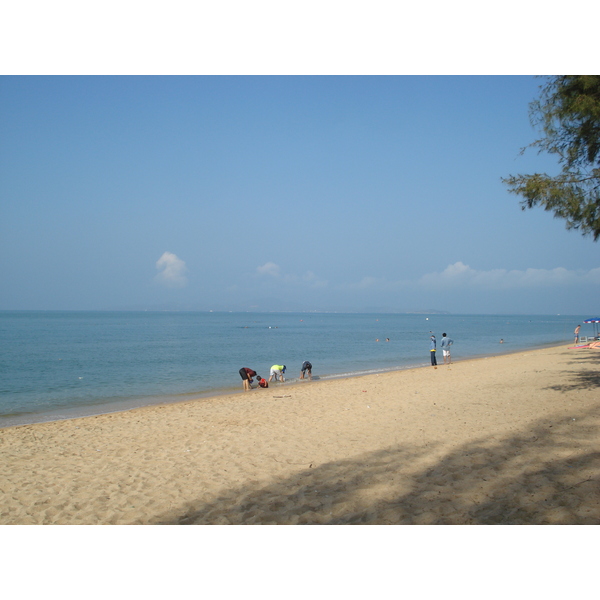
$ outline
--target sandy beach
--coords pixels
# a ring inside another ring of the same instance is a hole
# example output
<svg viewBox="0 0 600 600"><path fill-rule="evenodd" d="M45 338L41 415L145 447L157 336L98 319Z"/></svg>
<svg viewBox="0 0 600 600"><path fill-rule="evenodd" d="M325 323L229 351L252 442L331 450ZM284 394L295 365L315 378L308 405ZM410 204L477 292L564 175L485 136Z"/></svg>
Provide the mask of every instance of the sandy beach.
<svg viewBox="0 0 600 600"><path fill-rule="evenodd" d="M600 514L600 351L560 347L462 361L451 364L345 379L270 385L269 389L78 419L0 429L0 524L599 524Z"/></svg>

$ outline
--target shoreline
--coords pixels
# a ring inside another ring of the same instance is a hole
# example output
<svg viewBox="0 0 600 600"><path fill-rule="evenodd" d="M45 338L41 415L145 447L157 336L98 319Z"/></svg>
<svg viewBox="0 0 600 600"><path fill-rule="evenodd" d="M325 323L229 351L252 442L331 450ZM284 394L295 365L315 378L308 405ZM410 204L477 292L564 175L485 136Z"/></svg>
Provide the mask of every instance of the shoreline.
<svg viewBox="0 0 600 600"><path fill-rule="evenodd" d="M0 431L9 428L42 423L47 423L126 412L146 407L169 405L198 401L206 401L224 396L243 394L243 390L235 389L231 386L198 393L194 392L174 396L166 395L131 399L113 402L101 402L97 404L49 410L45 412L0 416ZM374 369L345 373L336 373L313 377L314 382L353 378L391 372L402 372L407 370L431 367L426 361L415 363L408 363L404 366L399 366L390 368ZM560 344L554 343L539 344L527 349L520 348L494 353L490 353L468 356L459 359L460 362L513 354L538 349L558 347L564 347L565 342ZM303 383L298 377L286 381L285 385L289 386Z"/></svg>
<svg viewBox="0 0 600 600"><path fill-rule="evenodd" d="M254 393L238 393L215 397L209 402L188 401L89 417L11 427L0 431L0 524L600 524L600 396L600 352L561 346L458 361L449 366L430 367L273 387Z"/></svg>

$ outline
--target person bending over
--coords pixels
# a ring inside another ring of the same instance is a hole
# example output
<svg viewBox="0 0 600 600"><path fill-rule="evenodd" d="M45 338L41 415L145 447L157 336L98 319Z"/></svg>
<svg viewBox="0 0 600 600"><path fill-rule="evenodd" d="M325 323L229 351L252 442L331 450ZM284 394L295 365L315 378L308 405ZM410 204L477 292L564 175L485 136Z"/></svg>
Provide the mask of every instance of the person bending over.
<svg viewBox="0 0 600 600"><path fill-rule="evenodd" d="M308 379L312 381L312 364L308 361L304 361L302 365L301 370L300 379L304 379L305 378L305 374L308 373Z"/></svg>
<svg viewBox="0 0 600 600"><path fill-rule="evenodd" d="M258 376L254 370L247 368L242 368L238 371L243 381L243 388L245 392L251 389L252 377Z"/></svg>
<svg viewBox="0 0 600 600"><path fill-rule="evenodd" d="M270 372L270 377L268 381L270 383L275 376L276 382L279 376L281 382L284 382L284 374L286 370L286 365L272 365Z"/></svg>

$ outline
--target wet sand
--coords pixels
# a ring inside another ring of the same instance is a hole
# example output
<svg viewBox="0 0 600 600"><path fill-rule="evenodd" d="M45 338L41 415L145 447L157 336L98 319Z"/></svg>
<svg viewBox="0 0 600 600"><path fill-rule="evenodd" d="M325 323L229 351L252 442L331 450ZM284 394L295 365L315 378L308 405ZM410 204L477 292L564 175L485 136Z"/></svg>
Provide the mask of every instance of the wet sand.
<svg viewBox="0 0 600 600"><path fill-rule="evenodd" d="M600 514L600 351L563 346L441 365L346 379L271 385L268 389L105 415L0 429L0 524L599 524Z"/></svg>

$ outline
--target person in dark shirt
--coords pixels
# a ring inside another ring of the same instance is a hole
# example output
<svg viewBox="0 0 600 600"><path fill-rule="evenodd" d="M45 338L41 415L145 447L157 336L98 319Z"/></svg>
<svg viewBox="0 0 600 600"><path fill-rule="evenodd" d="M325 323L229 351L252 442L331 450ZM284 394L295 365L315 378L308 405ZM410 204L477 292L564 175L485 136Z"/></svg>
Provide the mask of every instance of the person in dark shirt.
<svg viewBox="0 0 600 600"><path fill-rule="evenodd" d="M300 379L304 379L305 377L305 373L308 372L308 379L312 381L312 364L308 361L304 361L302 365L301 370Z"/></svg>
<svg viewBox="0 0 600 600"><path fill-rule="evenodd" d="M430 346L431 364L433 367L437 369L436 350L436 340L435 335L431 335L430 340Z"/></svg>
<svg viewBox="0 0 600 600"><path fill-rule="evenodd" d="M238 371L243 381L243 388L245 392L251 389L250 385L252 382L252 377L258 376L254 370L247 368L242 368Z"/></svg>

